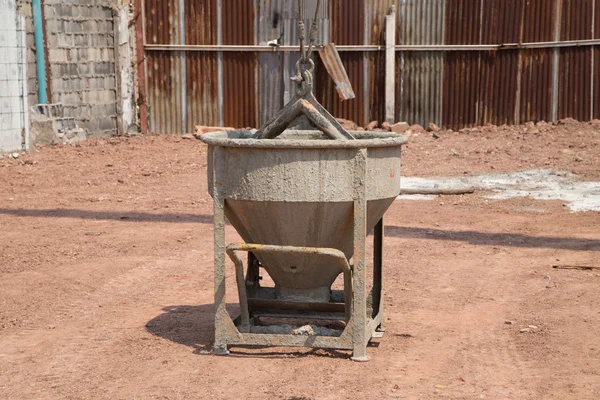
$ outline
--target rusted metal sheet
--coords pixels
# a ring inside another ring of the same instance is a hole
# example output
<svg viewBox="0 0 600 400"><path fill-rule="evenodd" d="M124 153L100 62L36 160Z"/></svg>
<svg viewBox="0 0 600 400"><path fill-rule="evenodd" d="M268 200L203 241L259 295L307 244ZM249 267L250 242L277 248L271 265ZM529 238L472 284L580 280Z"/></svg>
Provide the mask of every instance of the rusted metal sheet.
<svg viewBox="0 0 600 400"><path fill-rule="evenodd" d="M518 67L519 57L518 50L511 50L505 51L499 50L480 53L480 80L477 124L482 125L489 123L498 125L515 123L515 111L518 87ZM481 25L481 44L515 43L519 42L522 25L523 0L487 0L482 8Z"/></svg>
<svg viewBox="0 0 600 400"><path fill-rule="evenodd" d="M359 95L354 100L342 101L336 93L334 84L325 71L321 62L317 62L317 75L315 93L317 98L335 117L351 120L363 126L367 124L364 107L365 69L364 55L359 52L349 52L341 55L341 59L346 69L350 81L354 90ZM360 45L364 44L365 9L363 0L330 0L331 10L331 22L330 35L331 41L337 45Z"/></svg>
<svg viewBox="0 0 600 400"><path fill-rule="evenodd" d="M262 126L282 108L284 103L283 95L284 91L283 63L284 55L279 52L268 53L262 52L258 55L259 81L259 98L260 126ZM270 44L275 46L283 44L284 21L283 16L283 2L276 0L259 0L257 13L258 21L258 45L265 45Z"/></svg>
<svg viewBox="0 0 600 400"><path fill-rule="evenodd" d="M282 43L286 45L299 46L298 17L298 13L296 1L283 1L283 32ZM295 86L290 79L296 72L296 63L299 59L299 52L286 52L283 57L283 74L284 96L284 102L288 102L294 96ZM318 20L318 30L315 44L324 44L330 42L330 0L322 0ZM307 28L311 26L317 4L317 0L304 0L304 23ZM319 61L315 54L313 54L313 60L317 65L315 72L315 77L317 81L323 71L326 78L326 72L323 68L319 68Z"/></svg>
<svg viewBox="0 0 600 400"><path fill-rule="evenodd" d="M216 53L186 53L182 51L165 50L146 52L146 61L148 85L148 110L151 131L169 134L191 132L194 125L215 125L218 120L216 82L205 77L217 75L216 64ZM170 0L166 1L148 0L145 3L145 36L148 44L216 44L216 4L215 0Z"/></svg>
<svg viewBox="0 0 600 400"><path fill-rule="evenodd" d="M582 120L600 116L600 45L556 49L500 49L492 51L397 51L396 119L424 125L433 122L455 128L491 122L495 124L543 120L570 116ZM383 34L384 19L390 6L396 6L398 20L397 45L446 44L450 45L546 42L600 38L600 0L561 0L560 19L556 15L555 0L322 0L317 44L333 42L337 45L384 45ZM185 51L181 48L146 50L148 119L152 131L174 133L189 131L196 124L217 125L221 122L238 127L262 125L292 97L293 87L289 79L295 72L298 52ZM188 44L205 45L298 44L296 2L279 0L146 0L143 12L146 42L150 45ZM354 120L363 126L371 120L383 121L385 108L384 51L342 51L340 55L357 98L341 103L323 64L316 59L315 94L335 116ZM305 25L309 27L317 0L305 0ZM145 100L140 91L140 112Z"/></svg>
<svg viewBox="0 0 600 400"><path fill-rule="evenodd" d="M368 108L368 120L385 121L385 51L379 51L377 52L366 52L364 56L367 61L367 85L366 92L368 96L366 100ZM385 46L385 18L391 6L396 7L396 20L399 21L399 14L398 12L400 0L372 0L365 5L365 24L368 28L368 33L367 44L374 45Z"/></svg>
<svg viewBox="0 0 600 400"><path fill-rule="evenodd" d="M181 72L182 52L158 51L147 54L148 94L148 101L150 120L150 131L171 134L182 132L182 87ZM180 17L180 4L179 0L162 1L158 0L146 0L145 5L146 27L146 39L149 44L181 44Z"/></svg>
<svg viewBox="0 0 600 400"><path fill-rule="evenodd" d="M234 127L255 127L259 126L257 83L258 75L256 54L247 52L224 52L223 57L223 85L224 125ZM255 44L255 16L253 0L222 0L222 36L224 45L250 45Z"/></svg>
<svg viewBox="0 0 600 400"><path fill-rule="evenodd" d="M593 97L593 113L592 118L596 119L600 119L600 46L595 46L593 52ZM596 0L594 7L594 38L599 40L600 36L600 0Z"/></svg>
<svg viewBox="0 0 600 400"><path fill-rule="evenodd" d="M326 44L323 49L319 52L321 60L327 71L330 76L334 81L336 90L339 95L341 100L349 100L355 98L355 94L353 90L342 62L334 44Z"/></svg>
<svg viewBox="0 0 600 400"><path fill-rule="evenodd" d="M475 51L458 51L445 54L443 85L442 120L442 125L456 129L477 124L478 118L477 112L479 88L480 68L480 53ZM480 40L481 20L481 0L447 0L444 21L444 44L478 44Z"/></svg>
<svg viewBox="0 0 600 400"><path fill-rule="evenodd" d="M188 115L186 131L191 132L196 125L213 126L218 125L219 118L218 111L218 98L217 80L209 77L216 77L218 57L216 52L188 52L186 60L187 111ZM185 32L186 44L199 45L213 45L217 43L217 35L216 0L185 0Z"/></svg>
<svg viewBox="0 0 600 400"><path fill-rule="evenodd" d="M531 50L523 50L521 54L520 99L519 109L520 121L522 123L529 121L552 121L552 65L553 51L550 49L533 49Z"/></svg>
<svg viewBox="0 0 600 400"><path fill-rule="evenodd" d="M519 102L518 113L520 123L531 121L552 121L552 109L553 49L532 49L520 51L520 67L519 94L517 98ZM547 0L530 0L523 3L522 30L521 42L549 42L554 40L555 10L553 5L549 5Z"/></svg>
<svg viewBox="0 0 600 400"><path fill-rule="evenodd" d="M431 52L398 52L396 56L396 63L398 71L396 82L396 114L398 120L425 126L432 122L440 125L442 121L442 76L444 56L442 52ZM443 45L444 25L444 12L445 0L399 0L399 29L397 35L397 45Z"/></svg>
<svg viewBox="0 0 600 400"><path fill-rule="evenodd" d="M580 120L589 120L591 116L591 89L592 47L561 48L560 50L558 118L570 117ZM563 0L560 29L560 40L577 40L592 39L592 31L594 4L595 0Z"/></svg>

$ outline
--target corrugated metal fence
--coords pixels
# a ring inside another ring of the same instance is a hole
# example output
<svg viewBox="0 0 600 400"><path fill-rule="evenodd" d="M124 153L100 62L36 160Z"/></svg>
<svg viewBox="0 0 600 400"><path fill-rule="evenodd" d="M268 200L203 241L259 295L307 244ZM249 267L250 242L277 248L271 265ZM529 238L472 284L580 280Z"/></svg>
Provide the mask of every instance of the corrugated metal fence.
<svg viewBox="0 0 600 400"><path fill-rule="evenodd" d="M316 59L315 96L337 117L351 119L362 125L372 120L384 121L385 56L384 47L385 17L390 6L396 6L396 32L395 119L425 125L431 122L455 129L472 125L515 123L572 117L583 121L600 117L600 0L324 0L320 14L318 43L336 42L357 98L341 102L322 64ZM298 55L296 48L298 43L296 2L291 0L145 0L142 12L147 92L146 97L151 131L167 133L192 132L194 125L219 125L239 127L258 127L282 107L292 94L290 81ZM305 14L307 27L316 7L316 0L305 0Z"/></svg>

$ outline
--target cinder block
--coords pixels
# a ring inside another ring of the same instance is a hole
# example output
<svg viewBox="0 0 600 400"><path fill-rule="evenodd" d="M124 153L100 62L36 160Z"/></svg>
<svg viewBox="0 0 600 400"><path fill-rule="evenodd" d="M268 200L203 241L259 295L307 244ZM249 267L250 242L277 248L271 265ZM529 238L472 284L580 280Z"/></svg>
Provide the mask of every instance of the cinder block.
<svg viewBox="0 0 600 400"><path fill-rule="evenodd" d="M86 18L91 16L92 15L91 10L93 10L89 7L85 6L77 6L76 8L76 12L73 13L75 14L75 13L79 16L82 17Z"/></svg>
<svg viewBox="0 0 600 400"><path fill-rule="evenodd" d="M66 33L78 33L85 32L85 30L83 27L83 22L74 20L65 20L64 23L65 28L64 31Z"/></svg>
<svg viewBox="0 0 600 400"><path fill-rule="evenodd" d="M92 64L90 63L84 63L80 62L76 65L78 65L78 71L80 76L86 76L92 74L93 72Z"/></svg>
<svg viewBox="0 0 600 400"><path fill-rule="evenodd" d="M18 11L25 16L26 19L31 19L32 17L32 11L31 2L29 1L21 1L19 7L18 6Z"/></svg>
<svg viewBox="0 0 600 400"><path fill-rule="evenodd" d="M26 44L28 48L33 49L31 48L35 49L35 39L33 34L31 34L27 33L26 38Z"/></svg>
<svg viewBox="0 0 600 400"><path fill-rule="evenodd" d="M83 91L83 90L87 89L87 82L85 78L73 77L61 77L57 78L52 78L52 88L53 92L58 92L62 93Z"/></svg>
<svg viewBox="0 0 600 400"><path fill-rule="evenodd" d="M96 90L90 90L83 92L83 101L87 103L93 104L98 102L98 91Z"/></svg>
<svg viewBox="0 0 600 400"><path fill-rule="evenodd" d="M88 131L88 134L92 134L92 135L99 130L99 119L95 118L96 119L82 120L78 125L83 127L84 128Z"/></svg>
<svg viewBox="0 0 600 400"><path fill-rule="evenodd" d="M73 35L74 41L74 46L77 47L84 47L88 45L89 41L89 35L88 35L84 33L78 33Z"/></svg>
<svg viewBox="0 0 600 400"><path fill-rule="evenodd" d="M51 63L51 78L65 77L76 76L77 74L77 64L73 63Z"/></svg>
<svg viewBox="0 0 600 400"><path fill-rule="evenodd" d="M114 30L112 18L112 14L111 13L110 19L98 21L97 26L97 30L100 32L113 32Z"/></svg>
<svg viewBox="0 0 600 400"><path fill-rule="evenodd" d="M83 60L100 62L104 61L102 49L94 48L95 47L92 47L88 48L78 50L85 55L82 59Z"/></svg>
<svg viewBox="0 0 600 400"><path fill-rule="evenodd" d="M107 76L109 77L104 77L104 85L103 87L107 89L115 89L116 87L116 80L114 76Z"/></svg>
<svg viewBox="0 0 600 400"><path fill-rule="evenodd" d="M65 63L69 61L67 54L67 50L60 48L51 48L48 50L48 54L50 63Z"/></svg>
<svg viewBox="0 0 600 400"><path fill-rule="evenodd" d="M92 105L91 108L91 114L92 118L99 117L108 117L115 114L116 110L114 103L112 104L104 104ZM105 129L110 129L110 127L108 128L102 128Z"/></svg>
<svg viewBox="0 0 600 400"><path fill-rule="evenodd" d="M105 117L100 120L99 130L115 130L116 132L116 117Z"/></svg>
<svg viewBox="0 0 600 400"><path fill-rule="evenodd" d="M108 19L112 19L114 15L113 14L113 10L109 7L102 6L95 9L94 10L94 16L100 18L100 17Z"/></svg>
<svg viewBox="0 0 600 400"><path fill-rule="evenodd" d="M57 17L69 17L73 16L73 6L69 4L66 4L62 3L64 4L59 4L55 5L51 8ZM48 8L47 6L46 9Z"/></svg>
<svg viewBox="0 0 600 400"><path fill-rule="evenodd" d="M74 118L77 120L87 120L90 116L90 108L87 104L82 105L81 104L77 105L73 105L65 106L64 116L67 117Z"/></svg>
<svg viewBox="0 0 600 400"><path fill-rule="evenodd" d="M82 28L84 32L93 33L98 32L98 23L100 23L93 20L86 20L81 23Z"/></svg>
<svg viewBox="0 0 600 400"><path fill-rule="evenodd" d="M114 63L115 59L115 53L113 48L107 48L99 50L101 51L101 59L109 62Z"/></svg>
<svg viewBox="0 0 600 400"><path fill-rule="evenodd" d="M81 93L82 92L63 92L65 93L60 93L55 96L56 97L55 101L57 100L64 104L65 106L70 105L76 105L80 103L82 98Z"/></svg>
<svg viewBox="0 0 600 400"><path fill-rule="evenodd" d="M98 95L98 101L102 103L113 102L115 101L116 97L116 95L115 90L107 89L103 89L105 90L101 90L97 91Z"/></svg>
<svg viewBox="0 0 600 400"><path fill-rule="evenodd" d="M74 37L72 34L62 33L58 33L57 36L57 45L60 47L66 48L70 48L74 46Z"/></svg>
<svg viewBox="0 0 600 400"><path fill-rule="evenodd" d="M94 73L97 75L105 75L114 74L115 70L114 63L110 62L99 62L94 65Z"/></svg>
<svg viewBox="0 0 600 400"><path fill-rule="evenodd" d="M89 45L94 47L99 48L105 47L105 40L101 34L93 34L95 35L90 35L89 44Z"/></svg>

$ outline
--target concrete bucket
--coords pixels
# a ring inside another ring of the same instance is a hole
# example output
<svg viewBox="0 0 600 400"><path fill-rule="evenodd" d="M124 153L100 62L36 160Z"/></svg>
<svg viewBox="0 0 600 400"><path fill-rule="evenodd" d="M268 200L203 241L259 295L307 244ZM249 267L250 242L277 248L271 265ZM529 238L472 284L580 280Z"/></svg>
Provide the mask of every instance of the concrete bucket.
<svg viewBox="0 0 600 400"><path fill-rule="evenodd" d="M295 96L277 115L258 131L239 130L204 134L200 139L208 144L208 172L209 190L214 200L215 254L215 333L214 354L228 354L228 345L267 345L351 349L353 361L367 361L366 347L370 339L383 335L383 215L400 192L400 165L401 147L407 139L398 134L360 131L348 132L318 102L312 94L312 73L315 65L310 56L312 45L306 54L301 43L301 58L297 65ZM225 307L225 259L226 253L235 265L240 315L232 319ZM266 324L263 317L293 319L297 323L303 320L337 320L342 328L334 329L311 325ZM374 231L373 284L371 293L366 294L366 233ZM245 242L225 245L225 217L229 220ZM307 131L285 129L304 116L319 130ZM261 286L261 270L267 271L276 286ZM341 273L344 278L344 290L332 290L332 284ZM240 255L248 252L246 266Z"/></svg>
<svg viewBox="0 0 600 400"><path fill-rule="evenodd" d="M217 317L217 331L215 347L221 352L230 344L270 344L346 348L354 349L357 338L363 347L381 325L380 303L382 282L374 282L374 292L370 297L371 304L367 305L365 289L365 245L367 234L375 228L375 269L374 278L382 280L382 239L382 216L400 192L400 166L401 146L407 141L403 136L391 133L351 132L356 140L330 140L320 131L285 131L275 139L255 139L256 132L243 130L204 134L201 139L209 145L208 172L209 190L215 201L215 266ZM254 326L258 316L276 316L318 318L333 318L337 312L346 323L347 341L342 341L343 335L322 338L323 344L313 337L307 342L307 336L288 335ZM242 314L237 321L231 321L228 315L219 315L219 302L224 303L224 251L229 253L238 268L238 289ZM225 215L246 243L225 247L223 226ZM275 288L260 287L260 268L264 268L275 283ZM346 273L344 292L332 291L330 286L341 273ZM251 253L246 272L239 256L240 250ZM367 356L354 354L356 359ZM362 318L362 327L356 327ZM365 332L357 335L357 329Z"/></svg>
<svg viewBox="0 0 600 400"><path fill-rule="evenodd" d="M404 139L399 135L353 132L359 140L347 141L329 141L318 131L289 131L275 139L251 140L253 133L245 131L204 134L203 140L211 146L209 154L209 188L214 187L225 201L225 214L245 242L272 245L340 249L349 261L353 255L353 203L355 195L355 185L360 185L360 177L354 173L358 164L361 150L367 149L366 169L364 179L366 187L367 213L366 231L370 232L399 193L400 147ZM341 266L318 254L257 253L258 260L274 281L277 299L312 302L329 302L331 298L331 285L342 271ZM212 182L216 173L219 177L217 182Z"/></svg>

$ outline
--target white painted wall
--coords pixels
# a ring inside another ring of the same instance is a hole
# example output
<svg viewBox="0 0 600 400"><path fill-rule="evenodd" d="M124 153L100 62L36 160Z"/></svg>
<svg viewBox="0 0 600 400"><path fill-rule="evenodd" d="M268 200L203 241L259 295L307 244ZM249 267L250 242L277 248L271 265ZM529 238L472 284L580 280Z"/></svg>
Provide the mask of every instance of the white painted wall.
<svg viewBox="0 0 600 400"><path fill-rule="evenodd" d="M15 0L0 0L0 152L7 152L23 150L28 147L28 120L25 53L26 49L25 36L25 24L23 16L17 13Z"/></svg>

